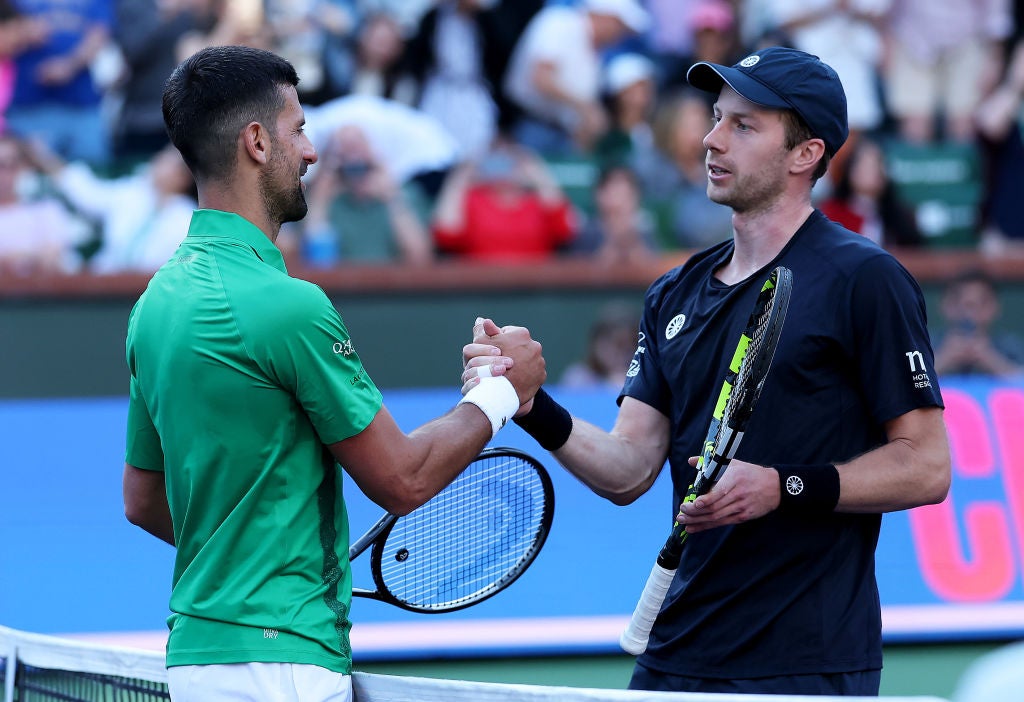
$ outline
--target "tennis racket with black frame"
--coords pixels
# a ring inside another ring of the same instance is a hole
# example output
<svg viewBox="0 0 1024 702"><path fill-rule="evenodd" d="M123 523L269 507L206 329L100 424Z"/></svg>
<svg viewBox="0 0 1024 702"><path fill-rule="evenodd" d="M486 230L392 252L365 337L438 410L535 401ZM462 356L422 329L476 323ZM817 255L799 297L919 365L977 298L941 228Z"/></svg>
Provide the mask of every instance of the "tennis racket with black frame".
<svg viewBox="0 0 1024 702"><path fill-rule="evenodd" d="M732 358L716 404L700 457L698 457L696 478L684 497L684 502L690 502L708 491L720 478L738 449L770 368L780 336L792 293L792 272L782 266L774 268L761 289ZM683 525L675 523L670 536L661 550L629 623L620 638L620 645L628 654L639 655L646 650L649 636L680 561L688 535Z"/></svg>
<svg viewBox="0 0 1024 702"><path fill-rule="evenodd" d="M376 589L353 588L353 596L373 598L413 612L436 613L455 611L482 602L511 585L532 563L543 546L551 526L554 509L554 494L550 477L541 463L526 453L510 448L487 448L443 490L404 517L385 513L349 550L350 562L370 548L370 568Z"/></svg>

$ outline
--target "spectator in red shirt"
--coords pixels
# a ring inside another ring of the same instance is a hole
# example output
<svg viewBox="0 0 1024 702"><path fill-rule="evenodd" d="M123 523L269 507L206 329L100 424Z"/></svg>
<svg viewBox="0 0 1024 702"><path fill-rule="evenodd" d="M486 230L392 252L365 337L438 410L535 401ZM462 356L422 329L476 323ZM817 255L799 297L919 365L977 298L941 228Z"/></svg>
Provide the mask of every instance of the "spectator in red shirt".
<svg viewBox="0 0 1024 702"><path fill-rule="evenodd" d="M913 209L899 198L888 172L882 147L879 143L865 136L853 146L848 158L846 167L831 196L821 203L820 208L828 218L855 232L859 233L886 248L919 246L923 244L923 238L917 226Z"/></svg>
<svg viewBox="0 0 1024 702"><path fill-rule="evenodd" d="M462 164L448 176L439 196L433 220L433 235L438 251L478 261L505 262L528 262L549 259L573 240L576 232L576 219L572 206L541 159L530 151L508 142L499 141L481 159Z"/></svg>

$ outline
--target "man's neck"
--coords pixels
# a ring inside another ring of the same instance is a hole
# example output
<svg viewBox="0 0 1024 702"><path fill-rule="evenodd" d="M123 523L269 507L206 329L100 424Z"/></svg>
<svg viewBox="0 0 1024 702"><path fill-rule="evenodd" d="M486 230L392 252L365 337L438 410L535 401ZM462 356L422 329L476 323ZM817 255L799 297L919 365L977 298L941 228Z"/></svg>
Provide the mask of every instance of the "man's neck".
<svg viewBox="0 0 1024 702"><path fill-rule="evenodd" d="M726 264L715 272L715 276L724 283L731 285L745 280L773 260L782 251L813 211L810 203L801 202L796 206L771 209L748 214L733 213L734 243L733 255Z"/></svg>

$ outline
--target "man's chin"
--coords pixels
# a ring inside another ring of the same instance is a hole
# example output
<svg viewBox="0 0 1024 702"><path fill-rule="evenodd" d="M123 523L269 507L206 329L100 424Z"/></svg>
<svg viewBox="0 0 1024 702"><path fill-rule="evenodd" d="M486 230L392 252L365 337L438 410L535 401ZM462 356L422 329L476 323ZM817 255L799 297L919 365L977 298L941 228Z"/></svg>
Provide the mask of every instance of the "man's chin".
<svg viewBox="0 0 1024 702"><path fill-rule="evenodd" d="M294 207L285 212L285 217L282 221L282 223L291 222L297 222L302 220L308 212L308 206L303 196L297 204L296 202Z"/></svg>

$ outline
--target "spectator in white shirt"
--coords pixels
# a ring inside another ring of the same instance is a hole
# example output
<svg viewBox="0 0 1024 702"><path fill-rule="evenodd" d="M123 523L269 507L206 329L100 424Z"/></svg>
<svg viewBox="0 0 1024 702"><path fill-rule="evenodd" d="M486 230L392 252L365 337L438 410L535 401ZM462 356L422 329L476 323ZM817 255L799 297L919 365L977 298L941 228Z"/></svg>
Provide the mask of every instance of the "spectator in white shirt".
<svg viewBox="0 0 1024 702"><path fill-rule="evenodd" d="M77 211L99 223L101 236L99 249L87 262L88 270L95 273L108 274L127 272L152 273L169 260L187 233L193 211L197 207L194 182L178 151L170 145L160 150L132 174L117 178L102 178L81 162L65 163L50 153L37 148L35 155L36 166L50 178L55 188Z"/></svg>
<svg viewBox="0 0 1024 702"><path fill-rule="evenodd" d="M584 0L577 6L548 6L535 16L518 42L511 59L504 86L507 96L526 113L512 130L516 140L544 155L559 155L588 150L608 126L608 118L600 103L601 81L601 50L617 43L631 33L642 33L649 24L648 14L635 0Z"/></svg>

